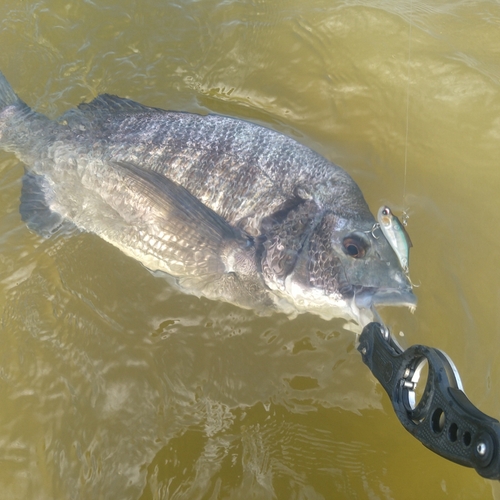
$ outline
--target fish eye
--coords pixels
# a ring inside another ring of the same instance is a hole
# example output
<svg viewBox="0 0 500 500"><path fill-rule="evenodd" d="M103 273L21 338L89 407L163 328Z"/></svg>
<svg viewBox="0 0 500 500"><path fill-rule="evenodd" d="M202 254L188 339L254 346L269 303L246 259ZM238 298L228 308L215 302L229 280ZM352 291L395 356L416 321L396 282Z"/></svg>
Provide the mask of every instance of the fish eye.
<svg viewBox="0 0 500 500"><path fill-rule="evenodd" d="M363 258L366 252L368 245L362 238L356 235L350 235L343 239L343 247L345 252L350 256L354 258Z"/></svg>

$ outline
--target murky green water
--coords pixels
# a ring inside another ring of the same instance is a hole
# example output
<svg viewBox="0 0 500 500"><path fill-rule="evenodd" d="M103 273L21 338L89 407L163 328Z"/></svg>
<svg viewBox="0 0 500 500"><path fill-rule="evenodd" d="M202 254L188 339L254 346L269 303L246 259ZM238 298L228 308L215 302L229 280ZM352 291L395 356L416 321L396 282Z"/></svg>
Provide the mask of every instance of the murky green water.
<svg viewBox="0 0 500 500"><path fill-rule="evenodd" d="M181 294L94 235L81 234L44 240L29 232L17 214L23 166L11 155L0 152L0 497L7 499L181 499L500 498L498 486L429 452L400 426L385 395L361 361L352 332L307 314L291 321L282 316L261 319L249 311ZM25 102L53 117L106 91L153 106L188 111L213 111L262 123L293 136L346 168L360 184L373 211L384 203L411 214L408 228L412 238L411 274L420 303L414 316L404 310L383 310L383 316L405 346L420 343L442 348L455 360L469 398L489 415L500 417L500 265L500 200L500 5L496 2L280 0L120 1L3 1L0 5L0 67Z"/></svg>

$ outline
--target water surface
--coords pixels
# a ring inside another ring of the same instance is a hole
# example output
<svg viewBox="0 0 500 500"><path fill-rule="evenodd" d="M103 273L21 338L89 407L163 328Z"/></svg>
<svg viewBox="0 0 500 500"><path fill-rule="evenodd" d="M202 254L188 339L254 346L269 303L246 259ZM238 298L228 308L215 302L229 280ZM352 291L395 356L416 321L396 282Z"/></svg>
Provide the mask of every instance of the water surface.
<svg viewBox="0 0 500 500"><path fill-rule="evenodd" d="M0 488L5 499L326 498L500 498L497 485L428 451L401 427L385 394L362 363L352 334L341 321L325 322L313 316L263 318L232 306L184 295L94 235L75 233L44 240L26 229L18 211L23 166L12 155L0 152ZM374 213L382 203L410 214L408 229L414 243L409 266L419 300L417 312L385 308L381 314L405 346L420 343L442 348L455 360L469 398L487 414L500 417L500 275L499 258L500 116L500 5L496 2L281 0L76 1L3 1L0 7L0 67L21 97L36 109L53 117L104 92L131 98L146 105L195 112L217 112L257 122L290 135L346 168L360 185Z"/></svg>

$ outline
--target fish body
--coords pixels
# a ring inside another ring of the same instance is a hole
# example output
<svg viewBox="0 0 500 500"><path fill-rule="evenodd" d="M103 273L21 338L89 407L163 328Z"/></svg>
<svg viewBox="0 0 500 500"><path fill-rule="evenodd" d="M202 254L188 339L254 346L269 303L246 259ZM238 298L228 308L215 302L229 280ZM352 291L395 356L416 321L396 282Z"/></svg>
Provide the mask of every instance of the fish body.
<svg viewBox="0 0 500 500"><path fill-rule="evenodd" d="M393 214L390 208L386 206L382 206L378 211L377 219L382 232L398 257L400 263L403 270L407 273L409 269L409 252L412 245L410 238L403 224L399 221L398 217Z"/></svg>
<svg viewBox="0 0 500 500"><path fill-rule="evenodd" d="M288 136L248 122L219 115L201 115L150 108L126 99L105 94L52 120L34 111L18 98L4 77L0 74L0 148L14 152L27 167L21 198L21 214L30 227L45 235L67 220L82 230L94 233L154 271L164 272L175 278L178 285L188 292L263 312L281 311L293 316L300 312L313 312L325 318L342 317L364 323L371 317L371 309L378 305L416 305L411 286L387 240L366 236L375 221L357 185L344 170Z"/></svg>

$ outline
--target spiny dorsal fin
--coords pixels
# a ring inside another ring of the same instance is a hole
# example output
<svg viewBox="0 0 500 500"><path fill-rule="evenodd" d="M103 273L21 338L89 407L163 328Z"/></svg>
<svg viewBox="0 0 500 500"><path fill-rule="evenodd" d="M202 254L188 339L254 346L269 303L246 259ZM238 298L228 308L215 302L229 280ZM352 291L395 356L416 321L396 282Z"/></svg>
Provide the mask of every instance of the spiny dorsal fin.
<svg viewBox="0 0 500 500"><path fill-rule="evenodd" d="M141 112L153 109L128 99L108 94L101 94L90 102L88 103L81 103L78 107L79 110L85 114L95 115L104 112L108 113L111 112Z"/></svg>
<svg viewBox="0 0 500 500"><path fill-rule="evenodd" d="M111 116L122 113L127 115L149 112L157 109L144 106L134 101L116 96L103 93L88 103L82 103L76 108L71 109L66 112L58 119L59 123L77 126L93 127L101 121L106 120ZM164 110L156 110L164 113Z"/></svg>

